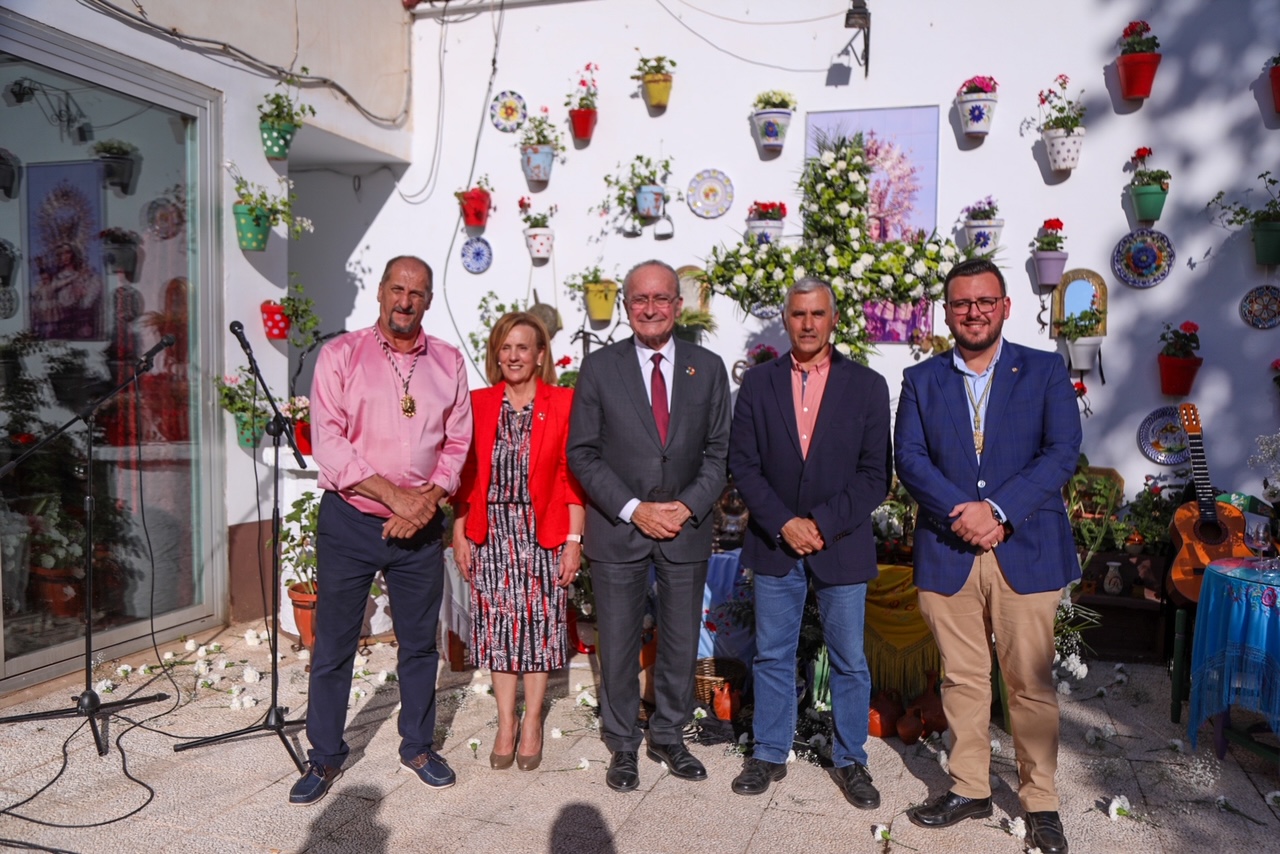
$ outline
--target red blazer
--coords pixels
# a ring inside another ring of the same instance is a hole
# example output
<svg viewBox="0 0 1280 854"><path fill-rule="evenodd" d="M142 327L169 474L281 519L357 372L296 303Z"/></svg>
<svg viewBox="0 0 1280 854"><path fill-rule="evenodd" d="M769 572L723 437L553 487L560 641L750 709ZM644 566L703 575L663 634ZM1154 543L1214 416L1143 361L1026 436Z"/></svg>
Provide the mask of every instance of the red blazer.
<svg viewBox="0 0 1280 854"><path fill-rule="evenodd" d="M529 467L529 488L534 514L537 540L543 548L552 549L562 545L569 530L569 504L583 506L584 499L580 486L568 469L566 454L570 409L573 397L572 389L549 386L539 380L535 391ZM463 469L459 488L453 497L454 512L467 515L464 534L474 543L484 543L488 534L487 498L490 482L492 456L505 389L505 383L471 391L474 436Z"/></svg>

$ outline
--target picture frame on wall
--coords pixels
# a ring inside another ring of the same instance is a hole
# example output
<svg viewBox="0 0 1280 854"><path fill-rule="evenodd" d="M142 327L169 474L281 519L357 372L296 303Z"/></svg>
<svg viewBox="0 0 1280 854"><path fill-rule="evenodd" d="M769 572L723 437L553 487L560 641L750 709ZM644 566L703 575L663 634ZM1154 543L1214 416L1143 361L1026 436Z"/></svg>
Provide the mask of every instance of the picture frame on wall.
<svg viewBox="0 0 1280 854"><path fill-rule="evenodd" d="M101 162L95 160L28 164L26 183L29 327L36 336L48 340L95 341L105 339L105 308L106 280L100 235L104 208Z"/></svg>

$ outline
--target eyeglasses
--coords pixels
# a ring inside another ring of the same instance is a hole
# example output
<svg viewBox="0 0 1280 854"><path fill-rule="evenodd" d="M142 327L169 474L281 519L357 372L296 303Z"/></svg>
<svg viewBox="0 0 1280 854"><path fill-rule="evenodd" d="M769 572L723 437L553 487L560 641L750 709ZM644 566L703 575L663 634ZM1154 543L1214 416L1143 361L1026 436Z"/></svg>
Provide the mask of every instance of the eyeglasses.
<svg viewBox="0 0 1280 854"><path fill-rule="evenodd" d="M679 297L666 294L652 295L654 296L638 295L633 295L627 300L632 309L643 309L646 305L651 304L660 309L665 309L672 305Z"/></svg>
<svg viewBox="0 0 1280 854"><path fill-rule="evenodd" d="M975 305L982 314L991 314L1003 298L989 297L982 297L975 299L957 299L946 303L951 311L958 315L967 315Z"/></svg>

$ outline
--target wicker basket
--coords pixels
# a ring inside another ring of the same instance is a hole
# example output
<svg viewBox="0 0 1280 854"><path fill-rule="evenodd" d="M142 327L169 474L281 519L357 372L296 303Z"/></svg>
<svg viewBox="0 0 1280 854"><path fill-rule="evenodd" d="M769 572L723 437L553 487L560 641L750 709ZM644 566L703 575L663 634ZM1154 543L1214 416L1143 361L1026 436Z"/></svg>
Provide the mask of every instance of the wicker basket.
<svg viewBox="0 0 1280 854"><path fill-rule="evenodd" d="M721 658L702 658L697 661L695 673L695 695L699 703L710 706L713 702L714 692L721 684L728 682L733 688L741 690L748 671L746 665L737 659Z"/></svg>

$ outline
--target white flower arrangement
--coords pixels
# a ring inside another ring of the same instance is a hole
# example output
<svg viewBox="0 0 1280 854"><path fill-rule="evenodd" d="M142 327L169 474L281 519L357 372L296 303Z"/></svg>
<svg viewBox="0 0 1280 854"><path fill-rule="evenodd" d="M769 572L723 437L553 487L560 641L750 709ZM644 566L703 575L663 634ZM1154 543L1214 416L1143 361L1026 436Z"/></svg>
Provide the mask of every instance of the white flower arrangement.
<svg viewBox="0 0 1280 854"><path fill-rule="evenodd" d="M200 659L195 663L194 672L197 676L204 676L208 674L210 669L208 661L203 659Z"/></svg>
<svg viewBox="0 0 1280 854"><path fill-rule="evenodd" d="M166 664L175 661L175 654L171 651L166 651L162 657L162 661Z"/></svg>
<svg viewBox="0 0 1280 854"><path fill-rule="evenodd" d="M1063 696L1070 696L1072 692L1072 688L1069 682L1062 680L1057 683L1057 693Z"/></svg>
<svg viewBox="0 0 1280 854"><path fill-rule="evenodd" d="M367 692L363 689L358 687L352 687L350 695L351 704L357 702L366 696L367 696Z"/></svg>
<svg viewBox="0 0 1280 854"><path fill-rule="evenodd" d="M692 715L694 720L700 721L706 718L707 716L705 709L699 706L695 708Z"/></svg>

